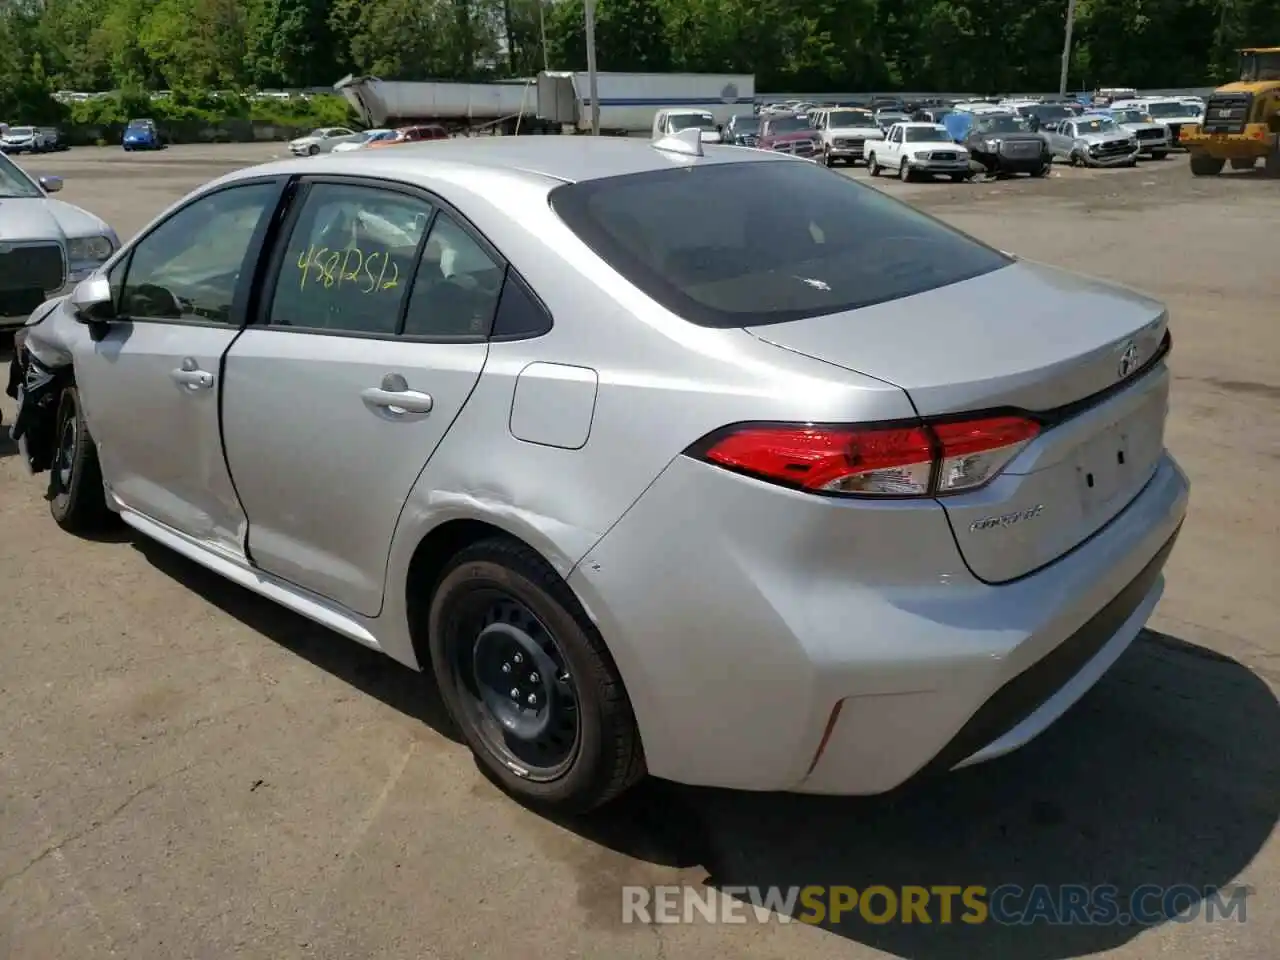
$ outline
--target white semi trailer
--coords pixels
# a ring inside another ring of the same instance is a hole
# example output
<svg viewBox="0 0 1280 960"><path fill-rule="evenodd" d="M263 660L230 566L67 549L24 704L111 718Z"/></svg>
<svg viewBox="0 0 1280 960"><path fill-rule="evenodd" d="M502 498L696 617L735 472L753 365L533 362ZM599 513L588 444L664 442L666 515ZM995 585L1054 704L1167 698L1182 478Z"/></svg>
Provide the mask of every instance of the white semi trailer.
<svg viewBox="0 0 1280 960"><path fill-rule="evenodd" d="M601 132L616 134L649 134L655 114L661 108L688 108L710 111L721 125L735 114L752 112L755 102L755 75L721 75L715 74L598 72L597 80ZM540 73L537 79L536 116L541 120L571 132L590 132L592 120L589 75L585 71L569 72L552 71Z"/></svg>

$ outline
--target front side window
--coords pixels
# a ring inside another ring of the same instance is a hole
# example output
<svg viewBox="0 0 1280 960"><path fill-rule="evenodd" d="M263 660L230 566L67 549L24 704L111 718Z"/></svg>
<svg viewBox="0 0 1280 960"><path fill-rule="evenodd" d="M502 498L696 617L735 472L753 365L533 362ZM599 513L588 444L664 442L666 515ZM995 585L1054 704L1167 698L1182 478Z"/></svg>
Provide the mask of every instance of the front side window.
<svg viewBox="0 0 1280 960"><path fill-rule="evenodd" d="M698 325L724 328L775 323L846 311L931 290L999 269L1011 262L1006 256L886 195L813 164L784 161L755 161L684 167L568 184L555 188L550 195L554 211L590 247L628 281L664 307Z"/></svg>
<svg viewBox="0 0 1280 960"><path fill-rule="evenodd" d="M37 185L18 167L4 155L0 153L0 199L36 198L42 195Z"/></svg>
<svg viewBox="0 0 1280 960"><path fill-rule="evenodd" d="M391 335L395 334L421 241L432 214L432 205L419 198L363 185L319 183L309 186L284 253L270 308L269 325L358 334Z"/></svg>
<svg viewBox="0 0 1280 960"><path fill-rule="evenodd" d="M120 299L121 312L130 319L157 319L227 323L239 322L231 315L234 295L261 218L273 211L279 188L273 183L258 183L221 190L186 205L137 243L129 256Z"/></svg>

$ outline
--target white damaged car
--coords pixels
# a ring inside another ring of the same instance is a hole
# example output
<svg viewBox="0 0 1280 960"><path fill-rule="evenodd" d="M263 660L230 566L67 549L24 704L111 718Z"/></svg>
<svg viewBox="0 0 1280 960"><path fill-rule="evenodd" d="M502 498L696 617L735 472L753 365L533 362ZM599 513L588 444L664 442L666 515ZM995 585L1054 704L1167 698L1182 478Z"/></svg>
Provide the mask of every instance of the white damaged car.
<svg viewBox="0 0 1280 960"><path fill-rule="evenodd" d="M119 246L118 236L103 220L83 209L49 196L63 188L60 177L33 177L8 158L0 154L0 330L21 326L44 301L62 294L105 262Z"/></svg>

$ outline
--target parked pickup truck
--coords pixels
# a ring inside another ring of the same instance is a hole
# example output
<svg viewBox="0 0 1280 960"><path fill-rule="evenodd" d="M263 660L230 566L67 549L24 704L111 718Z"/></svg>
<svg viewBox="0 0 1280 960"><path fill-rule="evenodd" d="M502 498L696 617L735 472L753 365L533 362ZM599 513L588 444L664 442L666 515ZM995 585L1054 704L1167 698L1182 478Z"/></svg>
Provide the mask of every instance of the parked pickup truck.
<svg viewBox="0 0 1280 960"><path fill-rule="evenodd" d="M871 175L876 176L886 170L895 173L904 181L943 175L957 182L967 179L972 175L969 150L954 142L945 127L939 124L919 122L903 122L891 126L884 139L867 145L867 160Z"/></svg>

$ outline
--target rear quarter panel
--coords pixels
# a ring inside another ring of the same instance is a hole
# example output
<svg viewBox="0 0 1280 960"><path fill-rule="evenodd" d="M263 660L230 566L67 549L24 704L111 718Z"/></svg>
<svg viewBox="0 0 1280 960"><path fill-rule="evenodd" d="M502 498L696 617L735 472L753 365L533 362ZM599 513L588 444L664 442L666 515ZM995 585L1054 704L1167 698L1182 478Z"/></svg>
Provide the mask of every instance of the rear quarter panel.
<svg viewBox="0 0 1280 960"><path fill-rule="evenodd" d="M531 186L527 178L459 171L433 186L452 199L520 272L547 305L555 321L551 332L535 339L493 343L479 384L407 499L391 549L385 610L396 628L404 627L404 586L413 554L425 535L450 519L483 519L532 545L565 577L675 457L697 439L726 424L749 419L803 420L894 419L913 415L905 393L895 386L766 344L740 330L705 330L672 315L626 284L563 225L548 206L546 186ZM531 363L570 365L595 371L598 384L587 440L578 450L517 440L510 429L516 380ZM408 651L407 632L399 642Z"/></svg>

